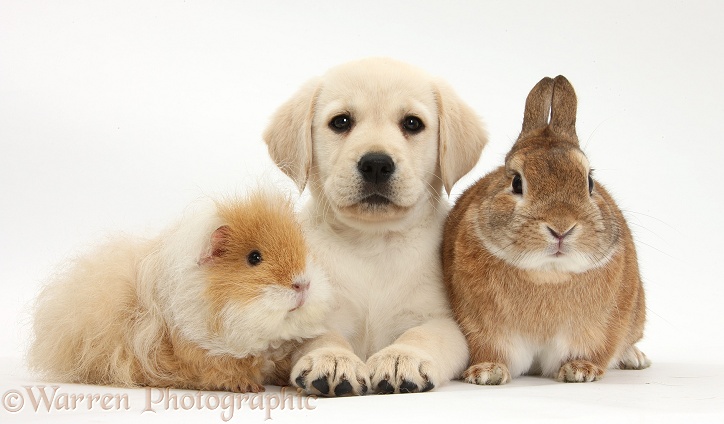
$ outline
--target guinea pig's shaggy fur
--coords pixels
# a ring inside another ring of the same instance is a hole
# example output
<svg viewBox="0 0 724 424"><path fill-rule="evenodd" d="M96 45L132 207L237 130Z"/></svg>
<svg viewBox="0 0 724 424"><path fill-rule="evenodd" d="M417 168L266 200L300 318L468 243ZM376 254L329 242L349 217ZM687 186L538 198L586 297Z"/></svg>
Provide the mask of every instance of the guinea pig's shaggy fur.
<svg viewBox="0 0 724 424"><path fill-rule="evenodd" d="M300 340L322 334L331 295L324 275L311 261L290 200L280 194L259 191L242 200L229 200L190 209L178 223L151 240L122 236L116 237L70 263L44 287L37 301L33 323L34 337L29 353L30 366L46 378L55 381L126 386L152 386L231 391L262 391L265 383L286 384L289 379L289 353Z"/></svg>

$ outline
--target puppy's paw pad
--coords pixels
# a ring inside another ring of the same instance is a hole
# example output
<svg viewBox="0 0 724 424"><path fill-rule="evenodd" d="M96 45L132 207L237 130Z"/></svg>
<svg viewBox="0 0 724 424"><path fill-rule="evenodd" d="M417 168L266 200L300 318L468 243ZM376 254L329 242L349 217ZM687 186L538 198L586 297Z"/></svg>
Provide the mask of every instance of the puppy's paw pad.
<svg viewBox="0 0 724 424"><path fill-rule="evenodd" d="M354 353L341 349L326 349L322 348L311 352L300 359L293 368L290 380L292 384L308 394L320 396L336 396L365 395L369 386L369 372L365 363L360 360Z"/></svg>
<svg viewBox="0 0 724 424"><path fill-rule="evenodd" d="M309 370L305 369L301 374L297 375L295 379L294 378L294 383L293 385L301 389L306 389L306 377L308 374Z"/></svg>
<svg viewBox="0 0 724 424"><path fill-rule="evenodd" d="M647 368L651 365L651 361L647 358L645 354L639 350L636 346L630 346L621 356L618 363L618 368L622 369L631 370L641 370Z"/></svg>
<svg viewBox="0 0 724 424"><path fill-rule="evenodd" d="M500 385L508 383L511 379L510 373L506 365L501 363L484 362L469 367L463 374L463 380L468 383L480 385Z"/></svg>
<svg viewBox="0 0 724 424"><path fill-rule="evenodd" d="M412 393L419 392L420 388L414 383L406 380L403 380L400 386L400 393Z"/></svg>
<svg viewBox="0 0 724 424"><path fill-rule="evenodd" d="M558 381L567 382L588 382L600 380L603 377L605 370L589 361L581 360L576 360L564 364L560 369L557 378Z"/></svg>
<svg viewBox="0 0 724 424"><path fill-rule="evenodd" d="M338 397L350 395L354 394L354 389L351 383L346 379L342 379L339 384L335 387L334 394Z"/></svg>
<svg viewBox="0 0 724 424"><path fill-rule="evenodd" d="M372 387L380 394L403 393L414 393L432 390L435 386L436 374L431 359L424 353L412 348L392 345L386 348L369 358L367 365L370 370Z"/></svg>
<svg viewBox="0 0 724 424"><path fill-rule="evenodd" d="M329 383L327 376L323 376L316 379L312 382L312 387L317 390L320 394L324 394L325 395L329 393L330 386Z"/></svg>
<svg viewBox="0 0 724 424"><path fill-rule="evenodd" d="M391 394L395 392L395 390L394 386L390 383L388 379L382 379L376 386L376 392L379 394Z"/></svg>

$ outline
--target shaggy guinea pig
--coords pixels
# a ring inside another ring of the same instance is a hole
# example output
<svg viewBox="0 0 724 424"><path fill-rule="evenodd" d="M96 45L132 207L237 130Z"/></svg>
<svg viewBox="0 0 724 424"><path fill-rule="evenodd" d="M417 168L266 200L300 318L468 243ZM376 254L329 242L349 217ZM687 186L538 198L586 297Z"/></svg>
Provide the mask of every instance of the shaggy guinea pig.
<svg viewBox="0 0 724 424"><path fill-rule="evenodd" d="M241 200L229 200L190 209L177 224L151 240L117 237L69 264L40 293L34 313L34 338L29 353L30 367L48 379L65 382L130 386L149 386L246 392L264 391L263 384L288 384L290 352L300 340L323 334L331 296L325 276L310 258L290 200L277 193L258 191Z"/></svg>
<svg viewBox="0 0 724 424"><path fill-rule="evenodd" d="M468 383L493 385L502 384L524 373L539 374L567 382L586 382L600 379L608 367L643 369L651 363L634 344L642 338L645 316L645 300L632 236L621 212L603 186L593 179L589 162L580 149L575 128L577 101L573 88L563 76L542 79L527 96L522 133L506 157L504 165L478 181L460 197L449 216L445 228L443 248L444 277L455 315L468 341L470 352L470 366L462 376Z"/></svg>

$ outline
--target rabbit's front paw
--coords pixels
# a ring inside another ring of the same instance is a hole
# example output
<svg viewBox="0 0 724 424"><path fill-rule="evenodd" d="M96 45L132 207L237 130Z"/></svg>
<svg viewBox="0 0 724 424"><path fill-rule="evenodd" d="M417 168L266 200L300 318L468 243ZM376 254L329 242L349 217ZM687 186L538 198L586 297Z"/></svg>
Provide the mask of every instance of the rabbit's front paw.
<svg viewBox="0 0 724 424"><path fill-rule="evenodd" d="M485 362L470 366L463 374L463 380L471 384L486 385L500 385L509 382L511 378L509 371L506 365L501 363Z"/></svg>
<svg viewBox="0 0 724 424"><path fill-rule="evenodd" d="M564 364L560 369L557 378L558 381L565 382L588 382L600 380L603 377L605 370L589 361L583 360L575 360Z"/></svg>

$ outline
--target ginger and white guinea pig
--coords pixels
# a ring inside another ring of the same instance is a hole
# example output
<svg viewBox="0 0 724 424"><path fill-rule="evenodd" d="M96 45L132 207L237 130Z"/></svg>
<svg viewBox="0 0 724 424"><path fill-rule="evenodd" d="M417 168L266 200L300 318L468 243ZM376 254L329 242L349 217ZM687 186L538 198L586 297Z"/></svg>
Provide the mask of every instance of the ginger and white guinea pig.
<svg viewBox="0 0 724 424"><path fill-rule="evenodd" d="M465 382L484 385L503 384L522 374L539 374L567 382L582 382L600 379L607 368L644 369L651 363L634 344L642 338L645 318L645 302L632 235L621 212L603 186L594 181L588 160L580 149L575 128L577 101L573 88L563 76L542 79L528 95L521 135L505 158L505 165L482 178L461 196L449 215L444 232L443 255L444 277L455 315L468 341L470 352L470 365L463 375Z"/></svg>
<svg viewBox="0 0 724 424"><path fill-rule="evenodd" d="M287 384L289 380L290 352L301 339L314 337L324 332L326 312L330 309L331 292L324 274L310 258L290 200L281 194L267 190L254 192L244 199L227 200L190 209L177 224L152 240L117 237L71 263L44 287L37 301L33 322L34 338L29 353L29 365L48 379L65 382L128 386L148 386L243 392L264 391L263 384Z"/></svg>

